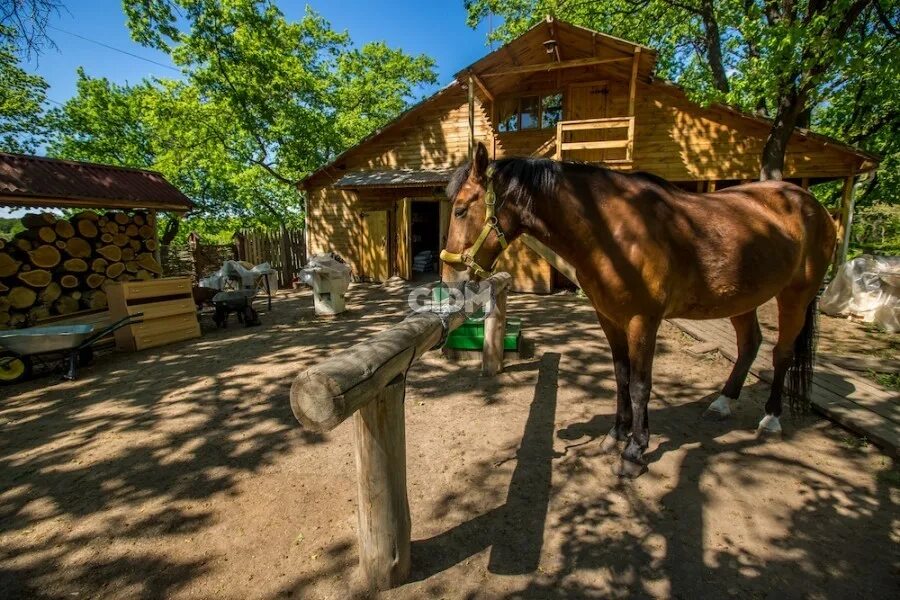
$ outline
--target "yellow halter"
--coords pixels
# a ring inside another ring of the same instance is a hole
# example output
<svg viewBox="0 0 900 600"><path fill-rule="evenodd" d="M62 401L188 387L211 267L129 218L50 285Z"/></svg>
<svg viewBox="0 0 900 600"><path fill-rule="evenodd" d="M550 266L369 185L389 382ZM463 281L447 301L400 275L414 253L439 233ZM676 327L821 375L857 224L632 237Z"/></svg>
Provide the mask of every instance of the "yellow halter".
<svg viewBox="0 0 900 600"><path fill-rule="evenodd" d="M509 246L496 215L496 195L494 191L492 177L494 173L494 166L490 165L487 170L486 175L488 183L484 198L486 209L485 221L480 234L474 243L460 254L450 252L445 249L440 252L440 260L450 264L461 264L472 270L477 277L486 278L492 274L497 261L504 250ZM502 250L487 269L478 264L475 258L492 231L495 233Z"/></svg>

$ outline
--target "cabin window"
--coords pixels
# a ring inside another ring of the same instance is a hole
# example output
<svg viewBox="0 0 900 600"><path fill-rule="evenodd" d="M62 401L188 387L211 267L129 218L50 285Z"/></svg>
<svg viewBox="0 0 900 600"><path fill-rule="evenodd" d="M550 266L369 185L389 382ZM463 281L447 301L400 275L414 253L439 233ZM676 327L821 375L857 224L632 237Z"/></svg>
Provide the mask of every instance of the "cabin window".
<svg viewBox="0 0 900 600"><path fill-rule="evenodd" d="M541 102L541 118L542 128L554 128L558 122L562 120L562 94L553 94L542 97Z"/></svg>
<svg viewBox="0 0 900 600"><path fill-rule="evenodd" d="M498 129L500 133L547 128L553 128L562 118L562 94L552 94L543 96L525 96L518 98L511 98L501 99L498 103Z"/></svg>
<svg viewBox="0 0 900 600"><path fill-rule="evenodd" d="M524 130L529 129L535 129L539 127L540 121L540 108L539 97L523 97L520 101L520 129Z"/></svg>

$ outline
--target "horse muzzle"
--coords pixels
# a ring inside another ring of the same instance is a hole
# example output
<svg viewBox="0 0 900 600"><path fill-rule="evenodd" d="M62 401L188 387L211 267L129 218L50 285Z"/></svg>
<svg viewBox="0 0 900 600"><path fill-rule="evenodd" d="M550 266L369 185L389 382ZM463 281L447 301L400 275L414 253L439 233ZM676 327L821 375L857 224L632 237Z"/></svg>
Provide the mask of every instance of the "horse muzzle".
<svg viewBox="0 0 900 600"><path fill-rule="evenodd" d="M451 253L445 249L440 252L440 259L447 264L464 266L470 270L476 277L484 279L490 276L493 272L494 265L496 261L489 268L485 268L478 264L468 249L462 253Z"/></svg>

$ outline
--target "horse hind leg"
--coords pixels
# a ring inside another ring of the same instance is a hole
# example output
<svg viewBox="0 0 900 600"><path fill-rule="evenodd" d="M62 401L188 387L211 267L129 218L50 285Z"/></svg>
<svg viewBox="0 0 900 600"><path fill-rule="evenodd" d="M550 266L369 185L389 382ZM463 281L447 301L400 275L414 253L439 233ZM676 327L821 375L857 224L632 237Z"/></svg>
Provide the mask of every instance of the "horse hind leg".
<svg viewBox="0 0 900 600"><path fill-rule="evenodd" d="M814 359L816 312L815 290L799 290L785 289L777 298L779 314L778 321L778 340L773 349L772 361L774 372L770 394L765 407L765 415L760 422L757 431L759 435L775 434L780 436L781 430L780 417L782 413L782 398L784 389L785 377L790 376L790 401L792 411L805 411L808 406Z"/></svg>
<svg viewBox="0 0 900 600"><path fill-rule="evenodd" d="M739 396L751 366L755 359L762 341L762 336L755 308L749 312L732 317L731 322L736 332L738 355L731 373L720 394L716 400L710 404L704 414L705 419L721 420L729 417L732 413L733 404Z"/></svg>

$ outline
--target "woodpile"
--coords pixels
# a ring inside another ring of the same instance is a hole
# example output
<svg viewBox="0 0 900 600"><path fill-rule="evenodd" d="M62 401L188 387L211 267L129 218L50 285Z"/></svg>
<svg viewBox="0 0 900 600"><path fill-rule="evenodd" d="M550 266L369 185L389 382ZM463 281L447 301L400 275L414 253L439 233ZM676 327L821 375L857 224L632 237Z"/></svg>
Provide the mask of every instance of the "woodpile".
<svg viewBox="0 0 900 600"><path fill-rule="evenodd" d="M66 219L50 213L29 213L20 220L26 228L9 240L0 240L0 329L33 325L38 321L56 315L66 315L84 310L103 309L107 307L107 288L111 283L153 279L161 276L162 270L153 253L158 247L153 227L145 213L110 212L105 214L83 211Z"/></svg>

